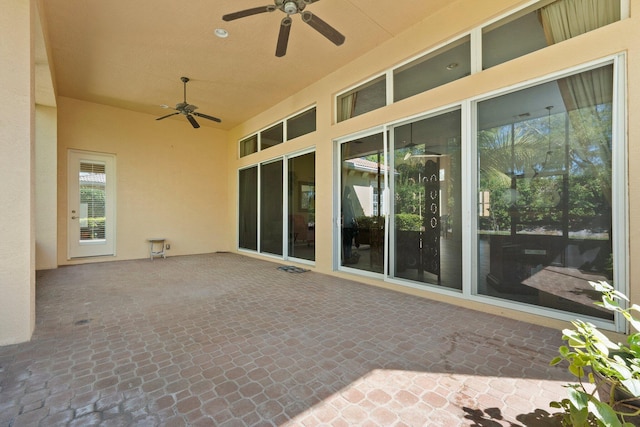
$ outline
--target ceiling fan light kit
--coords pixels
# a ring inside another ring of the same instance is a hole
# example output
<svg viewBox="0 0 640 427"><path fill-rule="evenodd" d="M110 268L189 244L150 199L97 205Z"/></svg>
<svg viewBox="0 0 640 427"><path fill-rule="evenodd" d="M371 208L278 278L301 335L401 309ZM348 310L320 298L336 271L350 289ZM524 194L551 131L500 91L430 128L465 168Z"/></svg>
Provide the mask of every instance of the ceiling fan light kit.
<svg viewBox="0 0 640 427"><path fill-rule="evenodd" d="M183 82L184 88L184 95L183 102L176 104L175 109L165 104L161 105L161 108L171 109L175 110L175 112L156 118L156 120L161 120L179 114L183 114L194 128L200 128L199 124L193 116L195 116L220 123L222 119L194 111L198 108L198 107L187 102L186 97L186 84L191 80L187 77L182 77L179 79Z"/></svg>
<svg viewBox="0 0 640 427"><path fill-rule="evenodd" d="M225 15L221 18L225 21L230 21L262 13L271 12L279 10L287 15L282 19L276 47L276 56L281 57L285 55L287 50L289 36L292 22L291 15L300 14L303 22L307 24L337 46L343 45L346 37L330 25L309 11L305 11L305 7L320 0L274 0L274 5L268 5L239 11Z"/></svg>

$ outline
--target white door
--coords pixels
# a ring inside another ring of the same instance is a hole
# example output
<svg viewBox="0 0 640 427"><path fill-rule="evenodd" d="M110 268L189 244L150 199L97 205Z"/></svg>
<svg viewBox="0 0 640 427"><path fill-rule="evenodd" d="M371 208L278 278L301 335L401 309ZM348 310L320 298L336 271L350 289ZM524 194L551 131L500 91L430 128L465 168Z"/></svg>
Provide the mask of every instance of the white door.
<svg viewBox="0 0 640 427"><path fill-rule="evenodd" d="M115 255L115 155L68 150L68 257L73 258Z"/></svg>

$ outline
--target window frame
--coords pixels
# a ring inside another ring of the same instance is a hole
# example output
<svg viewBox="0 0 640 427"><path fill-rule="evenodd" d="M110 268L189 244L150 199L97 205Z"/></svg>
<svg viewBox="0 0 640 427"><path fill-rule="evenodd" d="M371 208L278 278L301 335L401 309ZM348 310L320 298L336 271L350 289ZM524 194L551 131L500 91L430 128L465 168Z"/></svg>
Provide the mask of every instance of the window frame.
<svg viewBox="0 0 640 427"><path fill-rule="evenodd" d="M317 131L317 105L313 104L295 112L278 121L272 123L256 131L239 138L237 144L237 155L239 159L261 152L269 148L286 143L292 139L289 139L287 133L287 124L290 119L294 118L310 111L316 109L316 123L313 131L300 135L293 139L296 139L303 136ZM262 133L271 129L281 124L283 128L283 141L270 147L262 148ZM254 137L256 137L257 150L248 154L242 155L242 143Z"/></svg>

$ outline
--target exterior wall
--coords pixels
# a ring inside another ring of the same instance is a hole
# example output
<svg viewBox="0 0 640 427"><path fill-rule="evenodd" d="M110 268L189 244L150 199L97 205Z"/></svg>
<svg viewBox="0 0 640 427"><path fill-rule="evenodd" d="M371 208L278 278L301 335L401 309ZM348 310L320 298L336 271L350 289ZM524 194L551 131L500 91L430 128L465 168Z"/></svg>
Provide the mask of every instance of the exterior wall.
<svg viewBox="0 0 640 427"><path fill-rule="evenodd" d="M335 146L332 140L390 122L433 110L473 97L546 76L620 52L627 52L628 163L632 166L640 156L640 150L635 143L640 135L640 48L637 41L640 37L640 16L632 14L640 8L640 0L631 0L632 17L437 88L334 125L334 98L335 94L381 73L395 65L468 31L526 2L518 0L494 0L488 1L462 0L453 3L446 9L420 23L288 99L230 131L230 140L234 147L228 154L232 170L315 145L317 162L316 195L316 271L347 277L371 284L448 302L552 327L565 327L564 322L549 318L520 312L425 290L405 287L381 281L334 271L333 256L335 219L333 209L337 201L335 194ZM318 128L316 132L256 154L239 159L237 145L239 139L312 103L317 103ZM629 167L629 243L628 257L631 261L640 250L640 210L640 169ZM629 262L629 294L633 302L640 302L640 266ZM237 223L237 204L230 203L229 221ZM233 179L229 184L229 194L237 194L237 184Z"/></svg>
<svg viewBox="0 0 640 427"><path fill-rule="evenodd" d="M145 258L149 256L149 246L145 239L152 237L165 237L171 246L167 256L203 253L229 250L230 228L226 222L227 181L233 173L226 164L226 133L206 126L194 130L185 120L169 119L158 123L152 116L61 97L58 101L58 265ZM70 149L116 154L117 204L116 256L68 260L67 255L67 154Z"/></svg>
<svg viewBox="0 0 640 427"><path fill-rule="evenodd" d="M36 270L53 269L57 267L57 170L57 108L36 105L36 186L35 190L36 202Z"/></svg>
<svg viewBox="0 0 640 427"><path fill-rule="evenodd" d="M0 58L11 58L10 62L5 60L0 68L0 151L0 219L0 346L29 340L35 326L35 301L34 196L34 90L32 36L32 2L25 0L3 0L1 5L0 26L3 30L0 52Z"/></svg>

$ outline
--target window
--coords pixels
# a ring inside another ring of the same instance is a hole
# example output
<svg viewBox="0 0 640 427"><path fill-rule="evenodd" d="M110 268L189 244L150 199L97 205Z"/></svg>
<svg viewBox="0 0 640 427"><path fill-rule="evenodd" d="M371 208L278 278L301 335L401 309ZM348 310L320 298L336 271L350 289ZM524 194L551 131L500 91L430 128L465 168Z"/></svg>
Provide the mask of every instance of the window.
<svg viewBox="0 0 640 427"><path fill-rule="evenodd" d="M287 120L287 141L291 140L303 135L316 131L316 107L301 113Z"/></svg>
<svg viewBox="0 0 640 427"><path fill-rule="evenodd" d="M284 142L315 131L316 129L316 108L314 107L280 122L271 127L256 134L240 140L240 158L257 152L260 145L260 151ZM286 136L284 130L284 125L285 121L287 125Z"/></svg>
<svg viewBox="0 0 640 427"><path fill-rule="evenodd" d="M348 119L382 107L386 105L386 76L383 75L337 97L337 105L338 123Z"/></svg>
<svg viewBox="0 0 640 427"><path fill-rule="evenodd" d="M394 102L398 101L466 76L471 73L471 50L470 37L467 36L446 46L394 70Z"/></svg>
<svg viewBox="0 0 640 427"><path fill-rule="evenodd" d="M283 127L283 123L278 123L272 127L261 132L260 135L260 144L261 150L280 144L284 141Z"/></svg>
<svg viewBox="0 0 640 427"><path fill-rule="evenodd" d="M613 64L601 67L480 102L477 106L478 118L477 140L479 172L478 191L488 196L489 209L478 213L478 292L484 295L609 319L610 313L594 305L588 281L614 281L612 193Z"/></svg>
<svg viewBox="0 0 640 427"><path fill-rule="evenodd" d="M482 27L482 68L486 69L554 44L599 28L620 20L622 15L628 13L628 0L542 0L533 6L518 11L496 22ZM421 57L393 70L391 78L393 89L393 103L464 77L471 74L471 36L467 35ZM337 123L385 106L387 102L387 73L336 97Z"/></svg>
<svg viewBox="0 0 640 427"><path fill-rule="evenodd" d="M482 44L483 68L488 68L540 49L552 44L571 38L619 20L621 15L620 0L559 0L541 7L529 8L509 16L483 29Z"/></svg>
<svg viewBox="0 0 640 427"><path fill-rule="evenodd" d="M240 141L240 157L243 157L258 151L258 135L254 135Z"/></svg>

